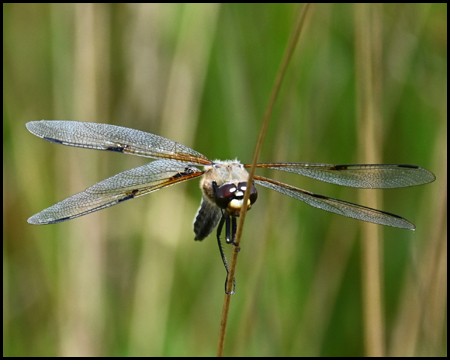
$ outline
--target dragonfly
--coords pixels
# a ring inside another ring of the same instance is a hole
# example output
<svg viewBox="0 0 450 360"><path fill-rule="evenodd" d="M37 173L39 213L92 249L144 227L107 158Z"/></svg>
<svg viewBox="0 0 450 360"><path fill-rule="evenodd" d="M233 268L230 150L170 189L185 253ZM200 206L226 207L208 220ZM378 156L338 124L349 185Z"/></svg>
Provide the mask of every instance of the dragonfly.
<svg viewBox="0 0 450 360"><path fill-rule="evenodd" d="M249 174L246 169L252 165L241 163L237 160L222 161L209 159L197 151L164 137L134 129L108 124L72 121L54 121L42 120L29 122L25 125L31 133L53 143L83 148L116 152L158 159L142 166L125 171L104 180L30 217L28 223L38 225L59 223L98 211L181 182L201 177L200 186L202 193L201 205L195 217L193 228L196 240L204 240L217 227L216 235L223 263L228 275L229 269L220 240L224 226L226 243L235 245L235 237L240 210L245 205L249 210L257 200L258 194L255 184L271 189L299 200L317 208L358 220L399 228L415 230L414 224L397 215L341 200L317 194L268 178L256 175L251 185L247 182ZM258 163L256 167L283 171L305 176L325 182L354 188L377 189L400 188L426 184L435 181L435 175L426 169L414 165L392 164L360 164L340 165L313 163L276 163ZM244 194L248 186L251 186L250 199L244 204Z"/></svg>

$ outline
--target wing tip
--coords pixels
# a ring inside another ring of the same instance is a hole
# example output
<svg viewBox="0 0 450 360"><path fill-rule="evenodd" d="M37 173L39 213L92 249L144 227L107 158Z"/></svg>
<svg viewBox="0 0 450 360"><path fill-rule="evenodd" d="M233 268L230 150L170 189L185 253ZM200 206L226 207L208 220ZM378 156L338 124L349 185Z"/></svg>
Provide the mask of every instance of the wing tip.
<svg viewBox="0 0 450 360"><path fill-rule="evenodd" d="M44 220L40 218L39 214L37 214L27 219L27 223L33 225L41 225L54 224L66 221L71 219L74 217L67 217L59 219L53 220Z"/></svg>

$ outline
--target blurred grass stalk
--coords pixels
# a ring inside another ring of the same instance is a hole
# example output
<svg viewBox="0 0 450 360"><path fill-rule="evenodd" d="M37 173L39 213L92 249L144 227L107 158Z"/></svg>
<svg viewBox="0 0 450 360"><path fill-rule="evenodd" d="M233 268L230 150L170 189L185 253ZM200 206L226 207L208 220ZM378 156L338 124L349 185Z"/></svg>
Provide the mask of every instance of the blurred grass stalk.
<svg viewBox="0 0 450 360"><path fill-rule="evenodd" d="M382 163L382 157L379 146L382 122L381 105L381 89L382 69L381 65L382 47L382 29L381 4L355 4L354 14L355 28L355 49L356 93L358 140L359 163L374 164ZM382 234L379 230L380 227L369 223L362 223L361 249L362 289L365 356L372 357L385 357L385 325L384 312L382 306L382 277L381 273L382 255ZM360 203L376 209L383 209L382 203L375 192L358 190Z"/></svg>

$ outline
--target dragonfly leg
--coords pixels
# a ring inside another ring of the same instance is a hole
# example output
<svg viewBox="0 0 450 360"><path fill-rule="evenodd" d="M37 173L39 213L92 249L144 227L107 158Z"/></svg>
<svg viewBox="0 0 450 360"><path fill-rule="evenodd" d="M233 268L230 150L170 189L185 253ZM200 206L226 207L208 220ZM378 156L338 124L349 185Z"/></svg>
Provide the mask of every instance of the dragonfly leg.
<svg viewBox="0 0 450 360"><path fill-rule="evenodd" d="M230 221L230 216L227 214L223 213L222 217L219 223L217 231L217 239L219 248L223 263L227 273L227 275L225 283L225 293L231 295L235 293L235 279L233 279L233 290L230 292L227 291L227 287L229 270L228 264L226 259L220 239L220 236L224 225L225 223L226 229L226 234L227 238L229 237Z"/></svg>

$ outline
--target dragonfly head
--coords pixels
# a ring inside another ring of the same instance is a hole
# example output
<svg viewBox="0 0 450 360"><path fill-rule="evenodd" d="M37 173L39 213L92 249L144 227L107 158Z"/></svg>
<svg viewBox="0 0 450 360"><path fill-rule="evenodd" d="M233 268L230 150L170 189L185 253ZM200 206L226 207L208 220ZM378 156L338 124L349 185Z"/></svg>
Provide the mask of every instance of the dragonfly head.
<svg viewBox="0 0 450 360"><path fill-rule="evenodd" d="M241 182L237 183L226 183L220 186L215 188L214 200L217 206L227 211L230 215L235 217L239 216L240 211L243 205L244 197L245 192L247 188L247 182ZM252 187L250 197L247 203L247 209L250 209L253 204L257 198L257 189L253 184Z"/></svg>

